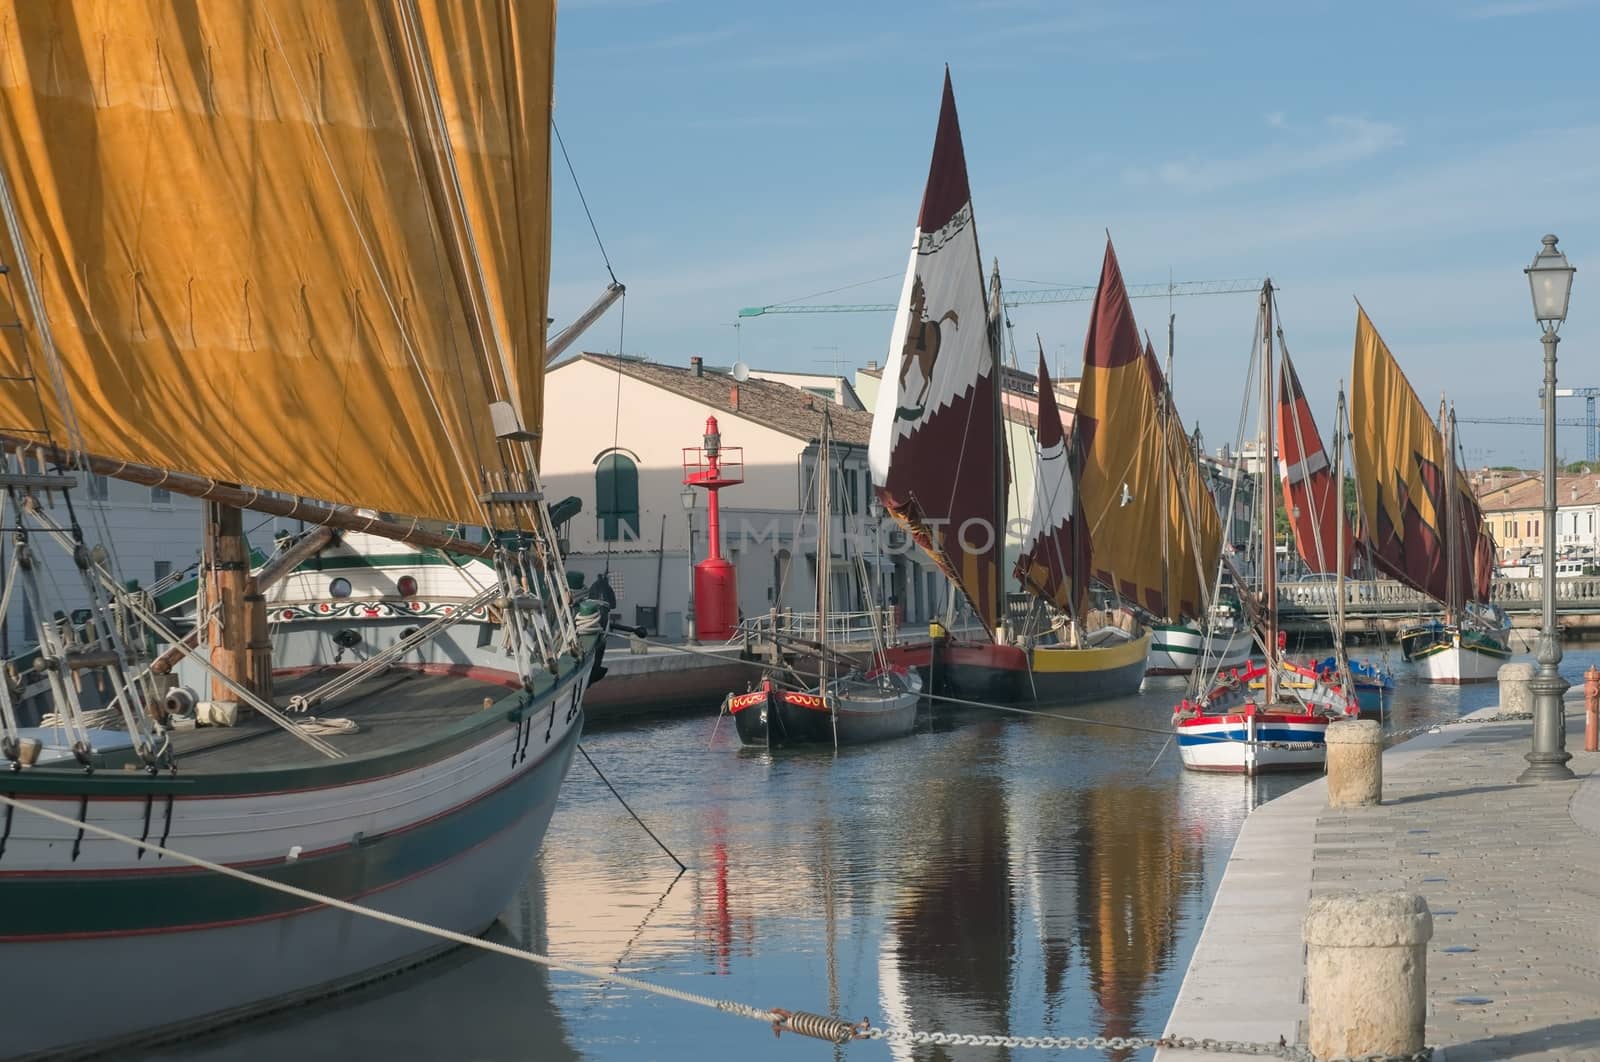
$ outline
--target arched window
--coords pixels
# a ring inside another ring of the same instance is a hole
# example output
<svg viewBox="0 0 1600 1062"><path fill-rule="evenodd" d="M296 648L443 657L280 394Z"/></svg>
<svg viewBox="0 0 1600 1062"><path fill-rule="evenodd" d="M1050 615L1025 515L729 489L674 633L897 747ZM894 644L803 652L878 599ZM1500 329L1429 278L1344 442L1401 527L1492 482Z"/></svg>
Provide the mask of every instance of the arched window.
<svg viewBox="0 0 1600 1062"><path fill-rule="evenodd" d="M602 541L635 540L639 533L639 502L637 465L627 455L613 451L600 457L596 464L595 480L598 532Z"/></svg>

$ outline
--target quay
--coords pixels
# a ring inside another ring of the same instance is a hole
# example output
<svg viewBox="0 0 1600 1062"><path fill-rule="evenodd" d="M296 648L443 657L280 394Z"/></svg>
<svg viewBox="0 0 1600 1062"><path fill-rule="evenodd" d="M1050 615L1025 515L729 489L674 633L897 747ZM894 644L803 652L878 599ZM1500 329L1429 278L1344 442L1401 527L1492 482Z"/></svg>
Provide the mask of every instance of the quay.
<svg viewBox="0 0 1600 1062"><path fill-rule="evenodd" d="M1400 582L1385 580L1352 580L1345 582L1345 606L1347 629L1351 638L1357 642L1393 634L1422 618L1440 615L1438 603ZM1287 581L1278 585L1278 614L1281 627L1298 640L1310 641L1326 637L1336 604L1335 585L1332 581ZM1556 579L1556 607L1563 638L1576 640L1600 635L1600 576L1576 576ZM1491 601L1506 611L1514 630L1537 631L1541 625L1542 578L1496 577L1491 586Z"/></svg>
<svg viewBox="0 0 1600 1062"><path fill-rule="evenodd" d="M1447 1062L1500 1059L1600 1059L1600 762L1600 753L1583 753L1581 684L1565 704L1574 781L1517 784L1531 740L1529 722L1447 726L1398 745L1384 753L1381 806L1329 809L1325 778L1261 805L1249 815L1237 840L1167 1025L1167 1035L1292 1044L1305 1042L1305 950L1301 930L1311 896L1332 891L1398 889L1423 895L1432 911L1434 935L1427 947L1427 1042ZM1155 1056L1167 1062L1218 1062L1240 1056L1165 1049Z"/></svg>

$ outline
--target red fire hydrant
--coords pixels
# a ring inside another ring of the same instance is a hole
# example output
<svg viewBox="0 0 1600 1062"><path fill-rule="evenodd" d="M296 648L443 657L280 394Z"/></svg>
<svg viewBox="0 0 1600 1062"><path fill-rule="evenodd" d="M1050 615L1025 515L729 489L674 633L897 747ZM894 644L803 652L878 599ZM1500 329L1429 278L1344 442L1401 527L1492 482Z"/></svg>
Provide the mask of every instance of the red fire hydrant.
<svg viewBox="0 0 1600 1062"><path fill-rule="evenodd" d="M1585 751L1591 752L1600 751L1600 669L1592 665L1585 673L1584 688L1586 712Z"/></svg>

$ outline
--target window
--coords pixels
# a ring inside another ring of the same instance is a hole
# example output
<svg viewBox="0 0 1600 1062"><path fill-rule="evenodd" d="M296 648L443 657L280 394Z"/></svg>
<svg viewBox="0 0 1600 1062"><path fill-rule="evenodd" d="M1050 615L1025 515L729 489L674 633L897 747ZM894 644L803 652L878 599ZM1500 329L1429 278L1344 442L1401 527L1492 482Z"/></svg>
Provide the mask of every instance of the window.
<svg viewBox="0 0 1600 1062"><path fill-rule="evenodd" d="M350 597L352 590L352 585L349 580L343 577L337 577L329 583L329 592L330 596L337 599L342 599Z"/></svg>
<svg viewBox="0 0 1600 1062"><path fill-rule="evenodd" d="M89 499L93 501L108 501L109 488L107 476L91 474L88 486Z"/></svg>
<svg viewBox="0 0 1600 1062"><path fill-rule="evenodd" d="M150 488L151 494L151 505L171 505L171 493L165 488L158 486L153 486Z"/></svg>
<svg viewBox="0 0 1600 1062"><path fill-rule="evenodd" d="M613 451L601 457L596 465L595 479L596 491L596 508L599 536L603 541L636 540L639 533L639 506L637 465L623 453Z"/></svg>
<svg viewBox="0 0 1600 1062"><path fill-rule="evenodd" d="M858 498L859 484L858 469L848 468L843 471L844 486L843 495L846 506L845 512L852 515L858 512Z"/></svg>
<svg viewBox="0 0 1600 1062"><path fill-rule="evenodd" d="M172 568L172 562L163 560L156 560L154 563L154 579L157 583L170 575Z"/></svg>

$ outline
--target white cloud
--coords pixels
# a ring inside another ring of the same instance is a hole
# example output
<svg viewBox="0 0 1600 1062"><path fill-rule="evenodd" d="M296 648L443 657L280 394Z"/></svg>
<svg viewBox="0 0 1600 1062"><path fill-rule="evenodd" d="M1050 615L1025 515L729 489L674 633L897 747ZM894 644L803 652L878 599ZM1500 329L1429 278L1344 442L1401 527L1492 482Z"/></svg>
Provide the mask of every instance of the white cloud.
<svg viewBox="0 0 1600 1062"><path fill-rule="evenodd" d="M1186 191L1207 192L1331 169L1373 156L1399 145L1403 139L1398 126L1361 117L1329 116L1314 132L1299 132L1290 127L1281 112L1267 115L1267 124L1287 134L1269 145L1235 157L1174 160L1160 163L1151 168L1130 170L1124 175L1129 182L1138 185L1160 184Z"/></svg>
<svg viewBox="0 0 1600 1062"><path fill-rule="evenodd" d="M1471 19L1486 19L1525 16L1575 8L1591 6L1592 0L1501 0L1468 9L1463 13L1464 17Z"/></svg>

